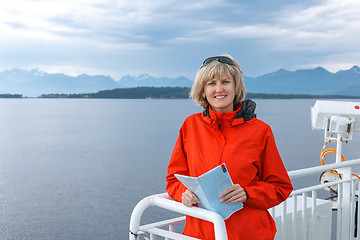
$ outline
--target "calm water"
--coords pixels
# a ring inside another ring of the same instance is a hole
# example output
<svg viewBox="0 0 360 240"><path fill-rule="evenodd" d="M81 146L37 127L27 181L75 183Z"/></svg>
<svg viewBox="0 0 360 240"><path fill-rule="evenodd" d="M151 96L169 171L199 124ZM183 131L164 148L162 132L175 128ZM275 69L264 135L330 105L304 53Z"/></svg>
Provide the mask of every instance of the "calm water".
<svg viewBox="0 0 360 240"><path fill-rule="evenodd" d="M130 214L137 202L147 195L164 192L167 164L177 137L178 131L183 121L189 114L201 111L191 100L114 100L64 99L0 99L0 239L127 239ZM316 100L256 100L258 117L271 125L283 160L288 170L320 165L319 156L323 142L323 133L319 131L312 131L310 123L310 108ZM358 158L360 154L360 135L355 133L354 139L343 148L346 159ZM156 216L156 212L150 209L145 219Z"/></svg>

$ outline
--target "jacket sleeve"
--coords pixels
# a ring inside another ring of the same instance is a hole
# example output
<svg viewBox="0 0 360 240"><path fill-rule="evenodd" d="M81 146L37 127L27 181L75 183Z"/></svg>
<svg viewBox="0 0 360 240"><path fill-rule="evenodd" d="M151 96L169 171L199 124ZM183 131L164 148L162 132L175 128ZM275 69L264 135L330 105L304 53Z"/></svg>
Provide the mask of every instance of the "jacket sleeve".
<svg viewBox="0 0 360 240"><path fill-rule="evenodd" d="M186 188L173 174L180 174L188 176L189 172L188 167L186 155L184 148L182 127L179 132L179 135L172 153L168 168L167 176L166 177L167 183L166 190L171 197L176 201L181 202L182 200L182 193L185 192Z"/></svg>
<svg viewBox="0 0 360 240"><path fill-rule="evenodd" d="M260 157L259 176L260 181L255 182L254 184L246 187L243 187L248 195L248 200L244 203L252 207L260 209L267 209L275 206L286 200L289 195L293 189L291 182L284 165L282 161L276 145L274 137L270 127L268 127L264 139L264 147Z"/></svg>

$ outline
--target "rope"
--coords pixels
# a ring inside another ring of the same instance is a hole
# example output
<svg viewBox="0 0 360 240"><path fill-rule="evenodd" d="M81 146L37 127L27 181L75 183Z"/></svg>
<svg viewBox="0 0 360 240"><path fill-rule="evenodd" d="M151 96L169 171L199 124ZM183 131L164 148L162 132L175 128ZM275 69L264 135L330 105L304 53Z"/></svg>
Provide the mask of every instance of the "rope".
<svg viewBox="0 0 360 240"><path fill-rule="evenodd" d="M135 240L136 239L140 236L141 236L146 240L151 240L146 236L145 232L141 231L139 231L136 233L133 232L129 230L130 233L135 236Z"/></svg>
<svg viewBox="0 0 360 240"><path fill-rule="evenodd" d="M330 153L337 153L337 150L332 148L326 149L325 148L329 141L326 141L322 149L320 158L322 165L326 165L326 164L324 160L325 156ZM333 170L330 170L329 172L336 175L340 175L341 176L342 174L337 172ZM343 154L341 154L341 161L344 162L345 160L345 158ZM360 176L356 175L357 174L352 173L352 175L360 179ZM333 136L332 134L331 137Z"/></svg>

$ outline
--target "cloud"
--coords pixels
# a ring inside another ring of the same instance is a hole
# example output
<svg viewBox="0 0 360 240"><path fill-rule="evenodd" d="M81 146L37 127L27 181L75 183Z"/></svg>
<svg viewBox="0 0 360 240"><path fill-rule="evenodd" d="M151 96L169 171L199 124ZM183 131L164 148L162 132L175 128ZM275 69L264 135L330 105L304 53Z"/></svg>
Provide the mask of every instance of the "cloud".
<svg viewBox="0 0 360 240"><path fill-rule="evenodd" d="M232 39L246 45L251 42L263 51L265 57L271 56L274 62L278 62L278 64L273 66L284 68L284 67L293 68L304 67L303 63L306 62L306 66L324 66L334 71L352 66L360 62L359 56L360 48L358 42L360 39L360 2L355 0L329 0L317 5L304 7L297 5L291 5L283 7L276 15L269 15L268 21L259 23L255 22L244 24L233 22L226 24L219 23L212 28L207 30L206 34L211 38L219 38Z"/></svg>
<svg viewBox="0 0 360 240"><path fill-rule="evenodd" d="M255 24L242 24L237 22L223 23L218 23L208 30L195 35L208 35L214 37L221 37L242 40L261 40L268 43L269 47L282 51L317 50L328 50L334 46L334 44L349 42L354 43L358 41L360 34L360 2L355 0L349 1L330 0L321 5L313 6L301 10L297 5L292 8L287 7L267 23ZM345 43L340 45L345 48Z"/></svg>
<svg viewBox="0 0 360 240"><path fill-rule="evenodd" d="M94 50L99 49L111 49L115 51L145 51L152 52L170 44L174 44L173 39L184 37L193 28L200 28L204 26L203 21L194 21L194 17L198 11L207 11L220 6L226 6L226 1L219 0L201 1L181 1L170 0L146 1L142 0L120 1L79 0L75 1L63 0L31 0L17 0L13 1L0 3L0 39L0 43L6 43L10 48L17 49L16 45L28 46L30 42L36 47L45 45L54 47L54 53L59 49L67 49L71 52L78 52L77 46L92 46Z"/></svg>
<svg viewBox="0 0 360 240"><path fill-rule="evenodd" d="M210 54L227 52L237 54L246 59L245 66L261 74L270 69L300 66L325 63L334 66L348 60L360 61L352 52L359 52L359 41L360 27L359 4L357 0L313 0L275 1L259 0L255 3L247 1L217 0L186 0L182 1L170 0L149 1L145 0L79 0L75 1L65 0L15 0L0 2L0 54L5 61L0 59L2 66L46 66L50 69L67 69L72 72L78 72L73 68L84 69L96 69L111 72L124 72L124 74L149 71L156 72L166 71L189 72L194 70L202 58Z"/></svg>
<svg viewBox="0 0 360 240"><path fill-rule="evenodd" d="M286 39L290 46L298 47L302 45L307 46L313 50L331 50L332 52L335 46L342 48L338 50L349 50L347 46L343 43L354 40L358 41L360 34L360 17L359 13L360 7L360 2L355 0L329 0L318 6L313 6L303 10L297 11L290 11L284 12L282 16L278 19L279 26L289 32L293 32L295 34L288 35Z"/></svg>

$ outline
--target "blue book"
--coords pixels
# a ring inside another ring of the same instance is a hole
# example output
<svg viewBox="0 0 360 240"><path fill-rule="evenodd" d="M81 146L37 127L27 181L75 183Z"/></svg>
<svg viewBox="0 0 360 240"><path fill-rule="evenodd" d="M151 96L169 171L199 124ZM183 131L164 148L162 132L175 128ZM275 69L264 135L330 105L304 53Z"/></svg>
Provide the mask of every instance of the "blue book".
<svg viewBox="0 0 360 240"><path fill-rule="evenodd" d="M240 202L236 203L224 203L220 202L219 195L226 189L234 185L228 172L225 164L224 163L198 177L193 177L176 174L175 175L176 178L192 192L197 196L200 201L199 207L218 213L225 219L229 218L234 212L239 210L243 207L243 203Z"/></svg>

